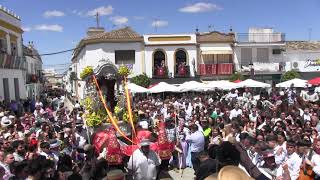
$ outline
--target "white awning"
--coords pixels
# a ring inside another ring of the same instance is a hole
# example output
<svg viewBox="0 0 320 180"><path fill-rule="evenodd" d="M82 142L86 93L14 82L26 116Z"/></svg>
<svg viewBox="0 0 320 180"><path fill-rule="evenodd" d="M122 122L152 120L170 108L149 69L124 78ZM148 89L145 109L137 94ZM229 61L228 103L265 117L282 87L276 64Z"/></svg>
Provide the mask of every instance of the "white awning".
<svg viewBox="0 0 320 180"><path fill-rule="evenodd" d="M230 47L201 47L200 50L201 50L201 54L233 54L232 48Z"/></svg>

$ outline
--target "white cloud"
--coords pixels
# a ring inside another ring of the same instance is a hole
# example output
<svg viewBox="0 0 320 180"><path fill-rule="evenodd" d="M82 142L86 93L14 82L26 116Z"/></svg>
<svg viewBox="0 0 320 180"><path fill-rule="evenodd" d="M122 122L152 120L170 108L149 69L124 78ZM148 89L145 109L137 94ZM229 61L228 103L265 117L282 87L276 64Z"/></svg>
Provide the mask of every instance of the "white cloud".
<svg viewBox="0 0 320 180"><path fill-rule="evenodd" d="M32 28L30 27L22 27L22 29L24 32L28 32L32 30Z"/></svg>
<svg viewBox="0 0 320 180"><path fill-rule="evenodd" d="M146 18L142 16L141 16L133 16L133 19L138 20L142 20Z"/></svg>
<svg viewBox="0 0 320 180"><path fill-rule="evenodd" d="M188 5L179 9L180 12L189 13L195 13L206 12L218 10L221 10L222 8L215 4L202 2L200 2L190 5Z"/></svg>
<svg viewBox="0 0 320 180"><path fill-rule="evenodd" d="M122 25L127 24L128 20L128 18L127 17L119 16L113 16L115 17L111 17L110 19L113 23L115 25Z"/></svg>
<svg viewBox="0 0 320 180"><path fill-rule="evenodd" d="M52 17L61 17L65 16L65 13L61 11L53 10L51 11L45 11L43 15L43 16L47 18Z"/></svg>
<svg viewBox="0 0 320 180"><path fill-rule="evenodd" d="M63 31L63 27L60 25L55 24L53 25L41 24L43 25L37 25L33 28L36 30L41 31L48 31L61 32Z"/></svg>
<svg viewBox="0 0 320 180"><path fill-rule="evenodd" d="M75 10L72 11L72 13L77 15L80 16L85 16L85 13L83 11L79 11L75 9Z"/></svg>
<svg viewBox="0 0 320 180"><path fill-rule="evenodd" d="M163 27L168 26L168 21L160 20L155 20L157 21L153 21L152 24L153 27Z"/></svg>
<svg viewBox="0 0 320 180"><path fill-rule="evenodd" d="M100 16L102 16L109 15L113 13L113 8L110 4L109 6L102 6L87 12L88 17L89 16L93 16L97 14L98 12Z"/></svg>

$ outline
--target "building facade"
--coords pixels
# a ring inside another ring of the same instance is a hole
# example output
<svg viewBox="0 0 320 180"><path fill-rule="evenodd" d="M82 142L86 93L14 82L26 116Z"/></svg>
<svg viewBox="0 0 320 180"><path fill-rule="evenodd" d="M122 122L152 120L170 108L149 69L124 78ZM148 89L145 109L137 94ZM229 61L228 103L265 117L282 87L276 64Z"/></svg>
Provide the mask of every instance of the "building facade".
<svg viewBox="0 0 320 180"><path fill-rule="evenodd" d="M24 99L27 97L26 88L26 61L23 56L22 41L22 35L23 31L21 28L21 21L19 17L4 7L0 6L0 95L0 99L6 101Z"/></svg>
<svg viewBox="0 0 320 180"><path fill-rule="evenodd" d="M38 52L34 47L33 43L31 42L30 41L28 46L23 46L23 53L26 59L27 67L26 79L26 83L27 97L30 99L34 99L40 96L41 90L42 92L43 85L42 68L42 61L40 56Z"/></svg>
<svg viewBox="0 0 320 180"><path fill-rule="evenodd" d="M198 75L203 79L223 79L227 77L233 73L236 62L234 62L234 56L233 45L235 41L234 35L235 34L231 32L227 34L214 31L215 32L201 33L197 33L198 55L197 68L198 66Z"/></svg>
<svg viewBox="0 0 320 180"><path fill-rule="evenodd" d="M144 35L144 43L145 49L144 53L145 61L145 71L148 77L153 78L160 78L189 77L194 77L196 73L197 53L196 34L173 34L171 35Z"/></svg>
<svg viewBox="0 0 320 180"><path fill-rule="evenodd" d="M301 78L306 79L310 79L315 77L319 77L320 67L320 42L318 41L287 41L286 44L286 50L284 53L284 55L286 63L286 71L294 70L299 72L301 76Z"/></svg>
<svg viewBox="0 0 320 180"><path fill-rule="evenodd" d="M285 60L284 56L285 46L285 34L276 32L271 28L250 28L248 33L236 33L236 41L234 47L234 54L235 62L237 62L236 70L246 75L261 81L270 82L268 83L280 81L281 74L285 71Z"/></svg>

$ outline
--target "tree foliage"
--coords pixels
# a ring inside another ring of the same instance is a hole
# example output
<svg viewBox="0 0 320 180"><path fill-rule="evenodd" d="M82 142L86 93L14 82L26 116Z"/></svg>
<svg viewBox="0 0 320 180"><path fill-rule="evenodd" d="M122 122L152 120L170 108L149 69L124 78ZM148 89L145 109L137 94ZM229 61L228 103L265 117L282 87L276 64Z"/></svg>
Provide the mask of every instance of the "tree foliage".
<svg viewBox="0 0 320 180"><path fill-rule="evenodd" d="M287 81L295 78L299 78L300 76L300 75L297 71L291 70L292 71L288 71L282 75L281 80L282 81Z"/></svg>
<svg viewBox="0 0 320 180"><path fill-rule="evenodd" d="M94 74L93 73L93 67L89 66L87 66L87 68L86 66L80 74L80 77L82 80L89 76L90 75Z"/></svg>
<svg viewBox="0 0 320 180"><path fill-rule="evenodd" d="M151 81L149 77L144 73L145 74L141 74L136 76L131 79L131 82L138 85L146 88L150 85Z"/></svg>
<svg viewBox="0 0 320 180"><path fill-rule="evenodd" d="M236 72L230 76L229 81L231 81L231 82L235 81L239 79L240 80L244 80L244 77L240 72Z"/></svg>

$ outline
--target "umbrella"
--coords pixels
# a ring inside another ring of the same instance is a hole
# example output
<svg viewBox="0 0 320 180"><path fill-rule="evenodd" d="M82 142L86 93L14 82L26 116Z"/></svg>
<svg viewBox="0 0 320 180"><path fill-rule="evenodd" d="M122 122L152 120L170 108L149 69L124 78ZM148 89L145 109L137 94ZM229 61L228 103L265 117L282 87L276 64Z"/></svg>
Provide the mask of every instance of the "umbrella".
<svg viewBox="0 0 320 180"><path fill-rule="evenodd" d="M149 92L149 90L145 88L140 86L133 83L129 83L128 86L128 90L129 88L130 92L135 93L145 93Z"/></svg>
<svg viewBox="0 0 320 180"><path fill-rule="evenodd" d="M150 88L149 89L150 92L153 93L168 92L178 92L179 90L176 86L172 85L169 84L164 82L161 82L156 85Z"/></svg>
<svg viewBox="0 0 320 180"><path fill-rule="evenodd" d="M271 87L271 85L266 83L264 83L250 79L249 79L242 81L236 84L236 85L238 88L249 87L259 87L263 88L267 87Z"/></svg>
<svg viewBox="0 0 320 180"><path fill-rule="evenodd" d="M231 81L222 80L220 81L212 81L207 84L207 88L208 87L211 89L217 88L221 89L228 90L235 88L236 88L236 83L230 82Z"/></svg>
<svg viewBox="0 0 320 180"><path fill-rule="evenodd" d="M318 78L314 78L310 80L308 80L308 83L312 85L320 85L320 77L316 77Z"/></svg>
<svg viewBox="0 0 320 180"><path fill-rule="evenodd" d="M296 78L291 80L290 80L277 84L276 83L276 87L280 87L285 88L291 87L292 83L294 87L306 87L304 86L308 83L306 82L308 81Z"/></svg>
<svg viewBox="0 0 320 180"><path fill-rule="evenodd" d="M238 79L232 82L237 83L242 82L242 80Z"/></svg>
<svg viewBox="0 0 320 180"><path fill-rule="evenodd" d="M187 82L186 82L182 84L178 87L179 91L180 92L195 91L199 92L203 91L207 91L209 89L206 84L201 83L199 82L193 81L189 81Z"/></svg>

